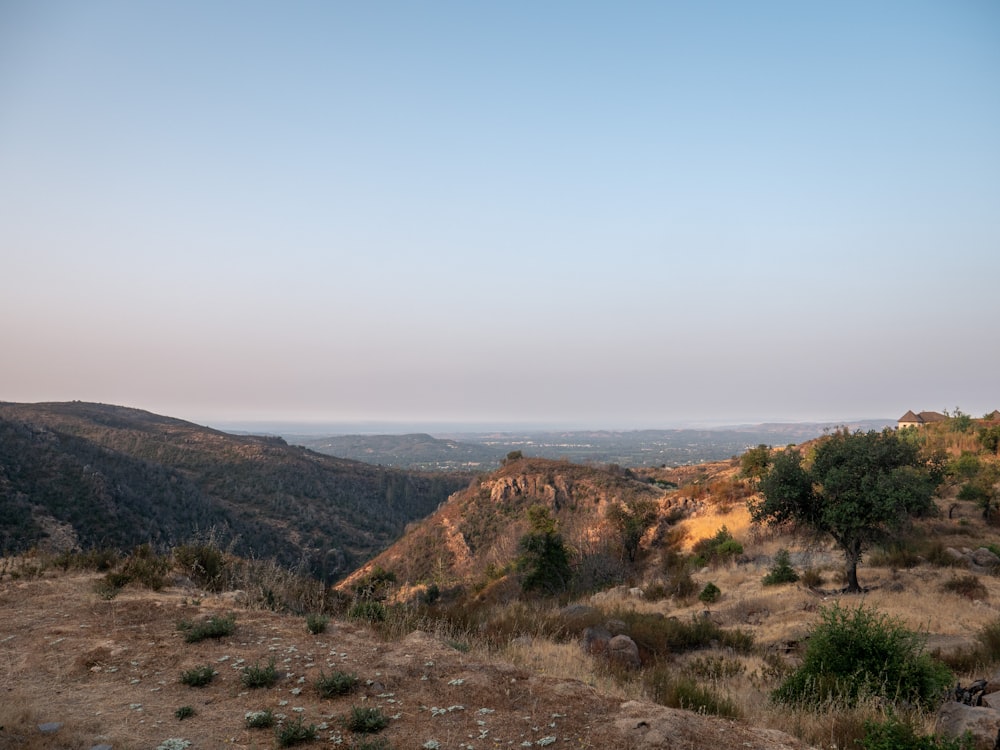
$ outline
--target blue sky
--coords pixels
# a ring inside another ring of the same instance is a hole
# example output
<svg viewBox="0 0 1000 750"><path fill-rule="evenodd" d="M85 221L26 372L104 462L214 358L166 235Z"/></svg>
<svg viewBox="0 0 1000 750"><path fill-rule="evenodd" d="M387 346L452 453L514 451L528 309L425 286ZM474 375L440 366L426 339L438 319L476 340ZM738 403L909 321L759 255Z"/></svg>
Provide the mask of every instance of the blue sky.
<svg viewBox="0 0 1000 750"><path fill-rule="evenodd" d="M893 418L908 410L960 408L975 415L1000 407L1000 8L997 2L370 2L0 1L0 400L91 400L130 405L206 423L263 420L519 423L618 428L669 426L681 422Z"/></svg>

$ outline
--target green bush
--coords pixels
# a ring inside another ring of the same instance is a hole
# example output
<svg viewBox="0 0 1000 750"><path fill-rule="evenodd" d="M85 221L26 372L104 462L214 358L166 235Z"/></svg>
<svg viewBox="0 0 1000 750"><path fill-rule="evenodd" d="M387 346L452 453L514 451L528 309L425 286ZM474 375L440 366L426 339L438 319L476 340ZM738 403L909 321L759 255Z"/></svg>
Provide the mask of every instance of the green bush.
<svg viewBox="0 0 1000 750"><path fill-rule="evenodd" d="M269 728L274 726L276 720L272 711L268 708L267 710L249 711L245 714L245 724L247 728Z"/></svg>
<svg viewBox="0 0 1000 750"><path fill-rule="evenodd" d="M386 608L383 602L366 599L360 599L354 603L348 611L347 616L352 619L365 620L372 622L383 622L386 618Z"/></svg>
<svg viewBox="0 0 1000 750"><path fill-rule="evenodd" d="M349 694L355 690L359 684L359 680L356 675L337 671L328 676L323 671L316 683L316 689L320 696L324 698L331 698L337 696Z"/></svg>
<svg viewBox="0 0 1000 750"><path fill-rule="evenodd" d="M388 724L388 719L379 707L362 707L354 706L345 720L345 725L350 731L358 733L376 733L385 728Z"/></svg>
<svg viewBox="0 0 1000 750"><path fill-rule="evenodd" d="M212 680L216 674L212 667L205 665L181 672L180 683L193 687L202 687L208 685Z"/></svg>
<svg viewBox="0 0 1000 750"><path fill-rule="evenodd" d="M863 750L974 750L975 743L971 735L967 733L961 737L952 739L942 738L936 735L919 735L910 724L895 718L890 718L883 722L866 722L865 727L865 735L860 742Z"/></svg>
<svg viewBox="0 0 1000 750"><path fill-rule="evenodd" d="M775 556L774 564L762 580L764 586L778 585L786 583L793 583L799 580L799 576L790 564L790 557L788 549L780 549Z"/></svg>
<svg viewBox="0 0 1000 750"><path fill-rule="evenodd" d="M175 717L179 720L183 720L195 716L196 713L192 706L187 705L178 708L175 712Z"/></svg>
<svg viewBox="0 0 1000 750"><path fill-rule="evenodd" d="M692 548L693 564L697 567L702 567L724 563L743 553L744 548L732 535L725 526L722 526L713 537L703 538L697 541Z"/></svg>
<svg viewBox="0 0 1000 750"><path fill-rule="evenodd" d="M272 658L266 666L262 666L259 664L245 666L242 671L241 677L241 681L244 686L248 688L260 688L273 686L277 681L279 677L274 661Z"/></svg>
<svg viewBox="0 0 1000 750"><path fill-rule="evenodd" d="M893 703L912 703L926 708L934 704L950 686L953 677L949 669L923 652L923 639L887 616L861 606L853 610L845 610L838 604L821 611L822 622L812 631L801 666L791 674L772 695L779 702L817 705L833 699L851 707L864 698L874 697Z"/></svg>
<svg viewBox="0 0 1000 750"><path fill-rule="evenodd" d="M303 717L299 716L296 721L281 725L276 730L276 736L279 747L288 747L303 742L309 741L316 738L317 732L317 727L313 724L305 725L303 721Z"/></svg>
<svg viewBox="0 0 1000 750"><path fill-rule="evenodd" d="M321 614L308 614L306 617L306 625L308 630L311 634L316 635L325 632L326 629L329 622L329 617Z"/></svg>
<svg viewBox="0 0 1000 750"><path fill-rule="evenodd" d="M230 614L223 616L212 616L198 622L183 620L177 624L177 629L183 633L186 642L191 643L198 642L210 638L221 638L232 634L235 630L235 614Z"/></svg>
<svg viewBox="0 0 1000 750"><path fill-rule="evenodd" d="M699 600L705 603L714 603L721 597L721 591L717 585L712 582L708 582L703 588L699 595Z"/></svg>

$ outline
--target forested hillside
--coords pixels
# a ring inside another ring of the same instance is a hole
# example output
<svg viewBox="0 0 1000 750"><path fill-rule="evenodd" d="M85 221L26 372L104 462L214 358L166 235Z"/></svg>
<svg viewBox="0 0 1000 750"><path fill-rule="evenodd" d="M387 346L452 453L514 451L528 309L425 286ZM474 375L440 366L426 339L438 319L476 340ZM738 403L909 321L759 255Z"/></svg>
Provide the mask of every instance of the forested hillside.
<svg viewBox="0 0 1000 750"><path fill-rule="evenodd" d="M469 484L467 475L398 471L321 455L272 437L236 436L134 409L76 402L51 404L0 404L0 552L7 553L43 546L59 548L108 546L125 550L142 543L165 547L210 534L238 554L250 557L273 557L286 565L301 565L331 581L345 574L399 537L408 522L429 514L454 491Z"/></svg>

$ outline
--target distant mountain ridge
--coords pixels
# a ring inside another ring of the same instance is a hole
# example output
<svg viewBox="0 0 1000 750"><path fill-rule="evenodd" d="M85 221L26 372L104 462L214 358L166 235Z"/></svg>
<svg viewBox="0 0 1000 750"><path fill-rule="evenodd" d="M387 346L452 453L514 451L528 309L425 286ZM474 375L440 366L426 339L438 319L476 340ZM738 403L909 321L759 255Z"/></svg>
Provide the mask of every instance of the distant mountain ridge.
<svg viewBox="0 0 1000 750"><path fill-rule="evenodd" d="M37 545L128 548L143 543L169 547L212 532L218 541L244 556L274 558L288 566L301 566L331 581L343 575L396 539L410 521L426 516L453 492L469 483L467 476L396 470L323 455L287 443L280 437L238 436L136 409L93 403L0 404L0 554L21 551Z"/></svg>

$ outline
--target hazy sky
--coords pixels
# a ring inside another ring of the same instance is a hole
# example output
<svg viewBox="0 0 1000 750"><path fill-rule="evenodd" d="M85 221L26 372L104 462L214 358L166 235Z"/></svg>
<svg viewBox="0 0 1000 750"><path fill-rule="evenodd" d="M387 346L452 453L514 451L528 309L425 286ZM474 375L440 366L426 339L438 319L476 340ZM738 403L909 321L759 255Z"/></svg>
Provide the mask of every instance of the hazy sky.
<svg viewBox="0 0 1000 750"><path fill-rule="evenodd" d="M995 0L812 2L519 2L271 2L0 0L0 401L89 400L128 405L204 423L258 419L525 422L618 429L710 420L895 418L907 410L960 408L976 416L1000 406L1000 4Z"/></svg>

